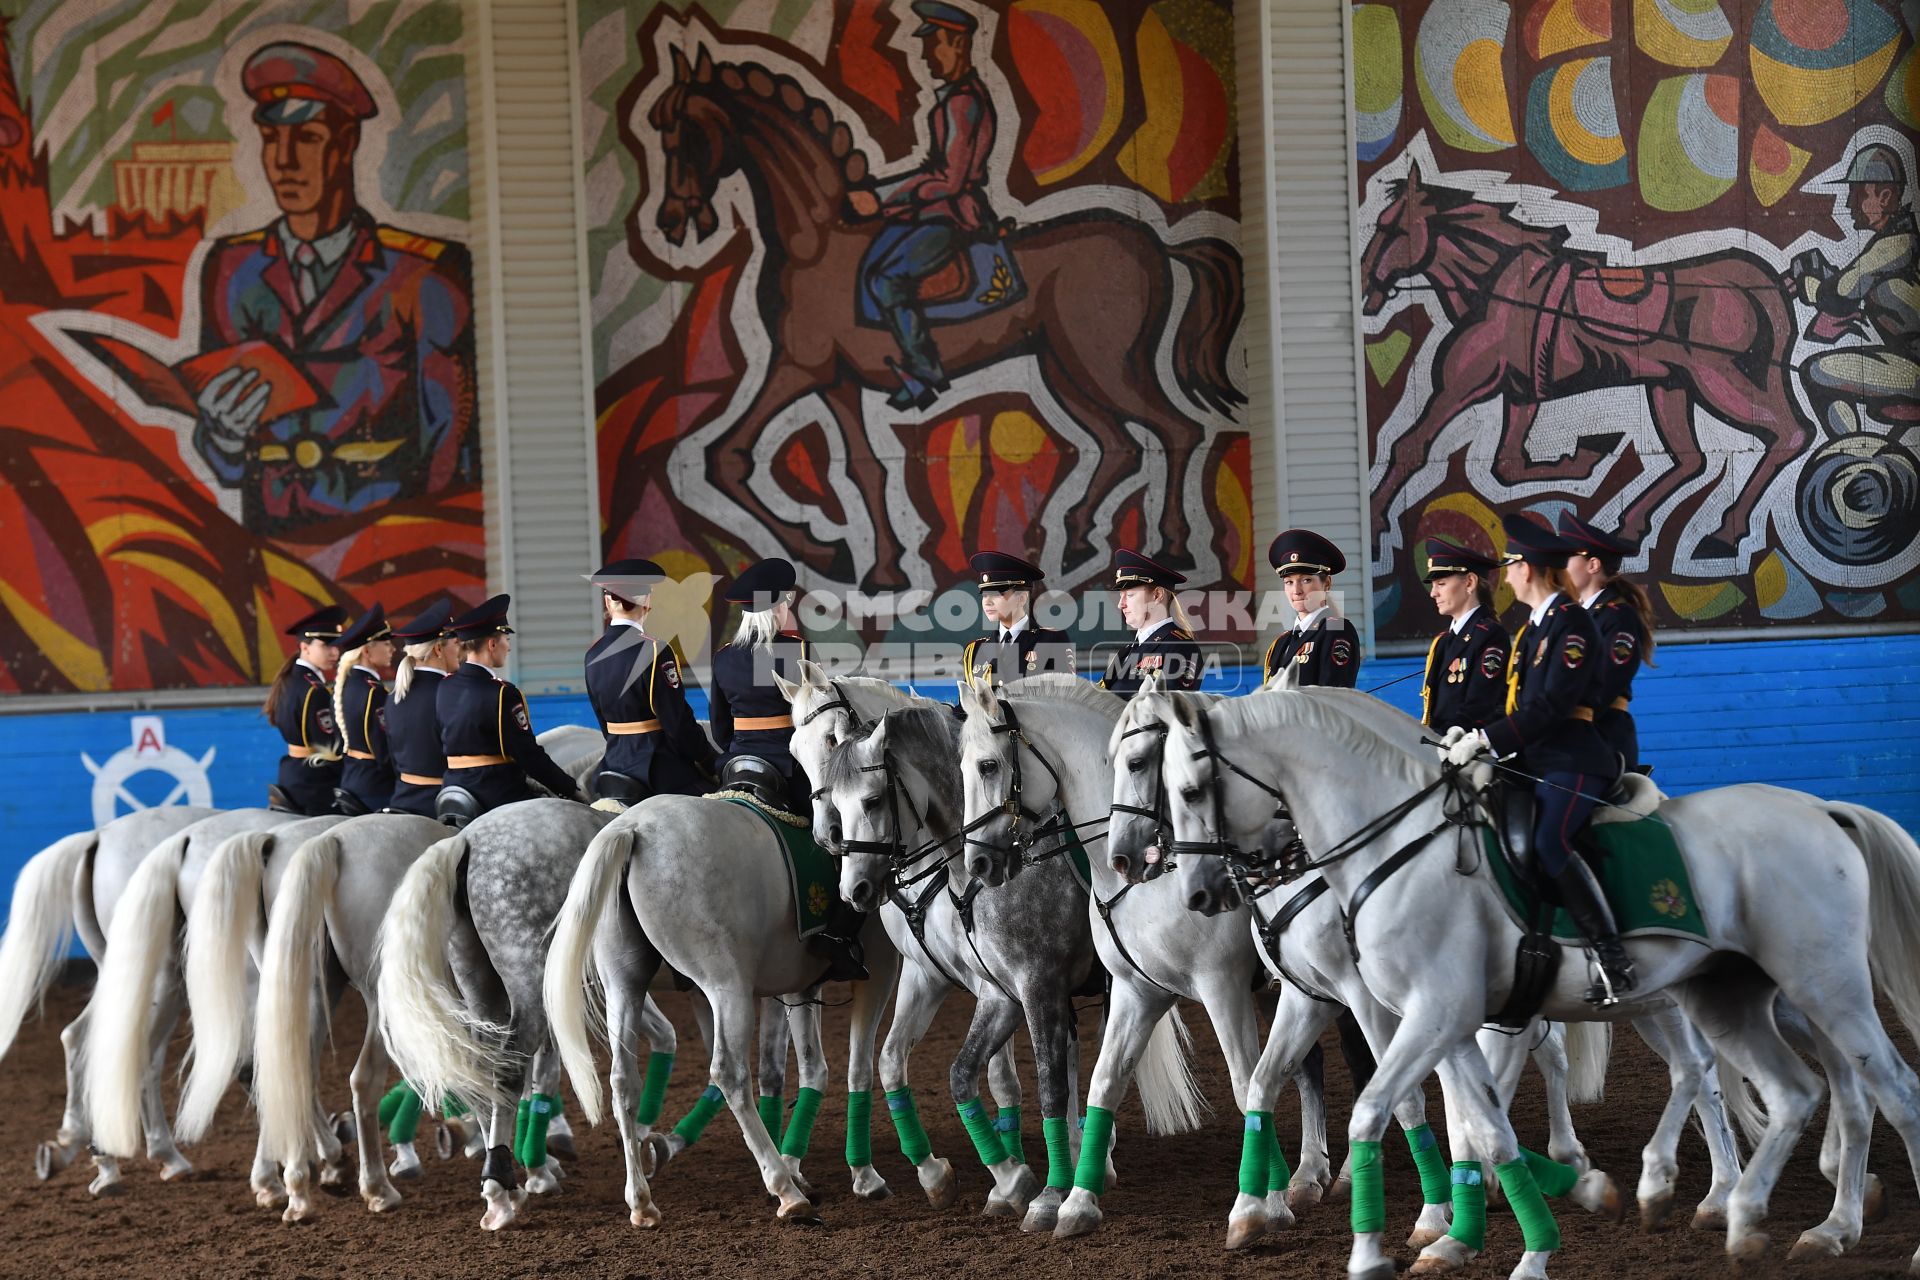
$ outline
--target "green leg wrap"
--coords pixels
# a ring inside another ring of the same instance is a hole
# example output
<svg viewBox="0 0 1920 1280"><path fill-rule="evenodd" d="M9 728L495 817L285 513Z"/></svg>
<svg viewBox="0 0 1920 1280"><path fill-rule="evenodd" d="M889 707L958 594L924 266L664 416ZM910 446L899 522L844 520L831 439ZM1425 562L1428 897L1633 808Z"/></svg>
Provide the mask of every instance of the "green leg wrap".
<svg viewBox="0 0 1920 1280"><path fill-rule="evenodd" d="M986 1115L984 1104L976 1097L956 1106L957 1111L974 1144L982 1165L990 1167L1006 1161L1007 1153L999 1135Z"/></svg>
<svg viewBox="0 0 1920 1280"><path fill-rule="evenodd" d="M422 1098L408 1087L404 1096L399 1099L388 1121L387 1132L389 1140L396 1145L414 1142L423 1108Z"/></svg>
<svg viewBox="0 0 1920 1280"><path fill-rule="evenodd" d="M811 1135L823 1097L821 1091L803 1086L798 1091L781 1145L781 1155L798 1159L804 1158L808 1153Z"/></svg>
<svg viewBox="0 0 1920 1280"><path fill-rule="evenodd" d="M526 1164L523 1153L529 1124L530 1102L522 1099L517 1105L514 1135L511 1150L513 1156L523 1164Z"/></svg>
<svg viewBox="0 0 1920 1280"><path fill-rule="evenodd" d="M846 1161L850 1168L862 1168L872 1165L871 1132L872 1091L849 1091L847 1101L847 1131L845 1149Z"/></svg>
<svg viewBox="0 0 1920 1280"><path fill-rule="evenodd" d="M1268 1165L1268 1179L1267 1190L1269 1194L1285 1190L1290 1183L1292 1171L1279 1142L1277 1128L1273 1123L1265 1124Z"/></svg>
<svg viewBox="0 0 1920 1280"><path fill-rule="evenodd" d="M1017 1106L998 1108L993 1127L1000 1136L1007 1155L1018 1162L1025 1163L1023 1140L1020 1127L1022 1107Z"/></svg>
<svg viewBox="0 0 1920 1280"><path fill-rule="evenodd" d="M1496 1166L1496 1172L1510 1207L1521 1226L1525 1250L1531 1252L1557 1250L1560 1246L1561 1238L1558 1226L1525 1159L1521 1158Z"/></svg>
<svg viewBox="0 0 1920 1280"><path fill-rule="evenodd" d="M1074 1173L1067 1119L1063 1117L1043 1117L1043 1132L1048 1159L1047 1187L1064 1190L1073 1186Z"/></svg>
<svg viewBox="0 0 1920 1280"><path fill-rule="evenodd" d="M440 1113L444 1118L451 1119L470 1114L470 1108L457 1097L449 1093L442 1098Z"/></svg>
<svg viewBox="0 0 1920 1280"><path fill-rule="evenodd" d="M1429 1125L1424 1124L1405 1131L1405 1136L1419 1175L1423 1200L1425 1204L1447 1203L1450 1191L1449 1171L1439 1151L1436 1139Z"/></svg>
<svg viewBox="0 0 1920 1280"><path fill-rule="evenodd" d="M1566 1196L1578 1182L1580 1175L1576 1169L1569 1165L1561 1163L1522 1147L1520 1152L1542 1194L1550 1198L1560 1198Z"/></svg>
<svg viewBox="0 0 1920 1280"><path fill-rule="evenodd" d="M1106 1160L1113 1132L1113 1113L1105 1108L1089 1106L1083 1127L1082 1149L1074 1180L1074 1187L1089 1191L1097 1196L1103 1193Z"/></svg>
<svg viewBox="0 0 1920 1280"><path fill-rule="evenodd" d="M723 1094L717 1085L710 1084L687 1114L676 1124L674 1131L689 1147L695 1144L711 1120L725 1104Z"/></svg>
<svg viewBox="0 0 1920 1280"><path fill-rule="evenodd" d="M1355 1234L1378 1233L1384 1230L1385 1222L1384 1172L1381 1143L1377 1141L1355 1141L1350 1146L1351 1187L1351 1229Z"/></svg>
<svg viewBox="0 0 1920 1280"><path fill-rule="evenodd" d="M1238 1179L1238 1189L1241 1194L1256 1197L1264 1197L1268 1189L1269 1164L1268 1153L1268 1136L1274 1123L1271 1112L1254 1111L1246 1113L1244 1120L1243 1143Z"/></svg>
<svg viewBox="0 0 1920 1280"><path fill-rule="evenodd" d="M1450 1177L1452 1208L1449 1236L1477 1252L1484 1248L1486 1216L1485 1191L1482 1166L1474 1161L1456 1161L1452 1166Z"/></svg>
<svg viewBox="0 0 1920 1280"><path fill-rule="evenodd" d="M413 1091L403 1080L388 1090L379 1103L377 1113L378 1122L383 1128L389 1125L403 1098Z"/></svg>
<svg viewBox="0 0 1920 1280"><path fill-rule="evenodd" d="M783 1100L780 1096L760 1095L757 1100L756 1108L763 1126L777 1146L779 1144L782 1127Z"/></svg>
<svg viewBox="0 0 1920 1280"><path fill-rule="evenodd" d="M532 1171L542 1169L547 1161L547 1134L552 1118L560 1113L561 1101L557 1096L537 1092L527 1105L528 1115L526 1132L520 1154L521 1163Z"/></svg>
<svg viewBox="0 0 1920 1280"><path fill-rule="evenodd" d="M658 1123L667 1086L672 1072L675 1056L669 1053L650 1053L642 1090L636 1109L636 1119L639 1124L651 1127Z"/></svg>
<svg viewBox="0 0 1920 1280"><path fill-rule="evenodd" d="M895 1127L903 1156L916 1166L925 1161L931 1153L930 1142L917 1113L917 1109L911 1088L886 1091L885 1095L890 1117Z"/></svg>

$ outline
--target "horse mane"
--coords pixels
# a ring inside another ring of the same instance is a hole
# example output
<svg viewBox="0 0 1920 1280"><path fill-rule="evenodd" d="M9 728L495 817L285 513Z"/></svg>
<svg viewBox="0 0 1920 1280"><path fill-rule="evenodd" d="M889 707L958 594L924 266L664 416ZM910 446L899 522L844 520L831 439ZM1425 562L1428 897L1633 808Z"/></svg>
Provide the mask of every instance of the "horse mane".
<svg viewBox="0 0 1920 1280"><path fill-rule="evenodd" d="M1331 742L1413 784L1422 786L1432 781L1438 758L1416 746L1417 739L1402 744L1388 735L1396 728L1419 728L1416 721L1370 695L1355 690L1315 687L1304 689L1275 689L1226 700L1213 708L1215 733L1223 736L1240 730L1252 734L1293 729Z"/></svg>
<svg viewBox="0 0 1920 1280"><path fill-rule="evenodd" d="M756 63L723 62L713 66L703 65L692 81L674 81L652 106L648 121L659 129L684 108L688 97L698 95L725 109L729 100L749 99L763 102L776 114L787 119L820 144L839 169L842 180L851 186L865 181L872 171L865 153L854 145L852 132L835 114L834 105L821 97L810 95L793 76L776 73Z"/></svg>
<svg viewBox="0 0 1920 1280"><path fill-rule="evenodd" d="M1001 697L1048 702L1062 702L1085 707L1102 715L1108 723L1116 722L1123 713L1127 703L1125 699L1080 677L1060 672L1047 672L1019 678L1005 684Z"/></svg>
<svg viewBox="0 0 1920 1280"><path fill-rule="evenodd" d="M964 811L957 760L960 723L951 705L925 700L922 704L895 709L867 724L829 753L820 785L834 791L861 775L864 767L856 763L853 747L870 742L882 724L886 725L889 751L915 765L927 780L933 808L956 820Z"/></svg>

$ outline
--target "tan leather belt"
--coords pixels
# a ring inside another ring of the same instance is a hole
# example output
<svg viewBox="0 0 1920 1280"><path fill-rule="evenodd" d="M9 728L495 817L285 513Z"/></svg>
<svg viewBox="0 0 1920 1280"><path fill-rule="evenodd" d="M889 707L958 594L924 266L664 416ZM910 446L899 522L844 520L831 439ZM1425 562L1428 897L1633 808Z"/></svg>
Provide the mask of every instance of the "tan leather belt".
<svg viewBox="0 0 1920 1280"><path fill-rule="evenodd" d="M402 772L399 777L402 782L418 786L442 786L442 778L436 776L432 777Z"/></svg>
<svg viewBox="0 0 1920 1280"><path fill-rule="evenodd" d="M793 727L793 721L790 713L780 715L752 717L736 717L733 723L735 729L743 731L784 729Z"/></svg>
<svg viewBox="0 0 1920 1280"><path fill-rule="evenodd" d="M294 759L305 759L311 757L314 753L313 748L292 744L287 744L287 752Z"/></svg>
<svg viewBox="0 0 1920 1280"><path fill-rule="evenodd" d="M1581 721L1591 722L1595 719L1593 709L1585 706L1576 706L1570 714L1570 718Z"/></svg>
<svg viewBox="0 0 1920 1280"><path fill-rule="evenodd" d="M658 718L635 722L609 722L605 728L608 733L616 735L637 735L661 731L661 724Z"/></svg>
<svg viewBox="0 0 1920 1280"><path fill-rule="evenodd" d="M349 758L359 760L372 761L376 759L373 753L350 748L345 752Z"/></svg>
<svg viewBox="0 0 1920 1280"><path fill-rule="evenodd" d="M457 755L448 757L448 767L455 769L474 768L512 763L511 758L499 755Z"/></svg>
<svg viewBox="0 0 1920 1280"><path fill-rule="evenodd" d="M1628 696L1621 696L1613 699L1609 705L1609 709L1616 711L1627 711L1630 700Z"/></svg>

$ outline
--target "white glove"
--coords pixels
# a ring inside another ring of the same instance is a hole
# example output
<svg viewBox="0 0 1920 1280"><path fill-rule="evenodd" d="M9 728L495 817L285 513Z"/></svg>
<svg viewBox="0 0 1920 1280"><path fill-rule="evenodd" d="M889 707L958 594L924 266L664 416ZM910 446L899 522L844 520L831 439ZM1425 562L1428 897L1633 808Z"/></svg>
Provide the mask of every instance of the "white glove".
<svg viewBox="0 0 1920 1280"><path fill-rule="evenodd" d="M237 366L218 374L205 385L197 400L200 415L214 444L225 453L239 453L259 424L261 416L270 398L272 387L255 370Z"/></svg>
<svg viewBox="0 0 1920 1280"><path fill-rule="evenodd" d="M1442 748L1451 748L1471 731L1463 726L1456 725L1450 728L1445 732L1441 744Z"/></svg>
<svg viewBox="0 0 1920 1280"><path fill-rule="evenodd" d="M1474 731L1463 736L1444 749L1443 757L1447 764L1457 766L1464 766L1491 750L1490 745L1481 731Z"/></svg>

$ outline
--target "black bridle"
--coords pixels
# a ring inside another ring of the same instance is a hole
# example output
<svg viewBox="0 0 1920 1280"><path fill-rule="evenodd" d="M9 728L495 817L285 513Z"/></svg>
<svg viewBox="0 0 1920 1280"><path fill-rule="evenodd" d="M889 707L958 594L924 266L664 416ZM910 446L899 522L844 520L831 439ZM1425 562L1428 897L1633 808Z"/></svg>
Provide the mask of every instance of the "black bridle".
<svg viewBox="0 0 1920 1280"><path fill-rule="evenodd" d="M980 847L994 853L1004 848L1009 859L1016 859L1027 867L1066 853L1080 828L1105 824L1107 815L1077 823L1071 821L1066 809L1064 782L1058 770L1023 731L1011 701L1002 699L997 705L1003 719L989 726L994 737L1006 737L1009 745L1005 757L1009 780L1006 797L965 824L960 833L968 847ZM1024 782L1021 761L1023 752L1030 753L1053 782L1055 801L1051 812L1043 816L1029 811L1022 802ZM1010 822L1010 832L1004 844L977 838L974 833L996 818L1005 816ZM1094 840L1106 838L1103 831L1088 838Z"/></svg>

